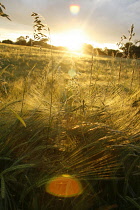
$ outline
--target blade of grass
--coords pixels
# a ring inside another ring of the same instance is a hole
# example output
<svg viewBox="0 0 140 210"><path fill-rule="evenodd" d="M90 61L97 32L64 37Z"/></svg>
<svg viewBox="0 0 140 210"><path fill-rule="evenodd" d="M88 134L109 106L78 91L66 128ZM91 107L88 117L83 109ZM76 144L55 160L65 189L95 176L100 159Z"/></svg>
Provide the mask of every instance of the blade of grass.
<svg viewBox="0 0 140 210"><path fill-rule="evenodd" d="M2 75L10 65L10 64L7 66L1 71L0 76L1 78Z"/></svg>
<svg viewBox="0 0 140 210"><path fill-rule="evenodd" d="M20 169L24 169L28 168L33 167L36 165L34 164L20 164L22 165L12 166L6 169L1 172L0 176L2 176L8 172L9 172Z"/></svg>
<svg viewBox="0 0 140 210"><path fill-rule="evenodd" d="M22 123L25 128L26 126L26 125L23 119L12 109L10 109L14 114L18 120Z"/></svg>
<svg viewBox="0 0 140 210"><path fill-rule="evenodd" d="M128 196L126 196L126 200L127 200L132 204L133 204L136 209L140 209L140 205L133 199Z"/></svg>
<svg viewBox="0 0 140 210"><path fill-rule="evenodd" d="M130 167L128 171L127 172L126 176L125 177L125 184L124 193L126 196L127 192L127 191L129 183L128 184L129 180L129 177L133 169L136 165L136 164L140 157L138 156L133 162Z"/></svg>
<svg viewBox="0 0 140 210"><path fill-rule="evenodd" d="M5 197L5 183L3 175L1 175L1 196L3 200Z"/></svg>

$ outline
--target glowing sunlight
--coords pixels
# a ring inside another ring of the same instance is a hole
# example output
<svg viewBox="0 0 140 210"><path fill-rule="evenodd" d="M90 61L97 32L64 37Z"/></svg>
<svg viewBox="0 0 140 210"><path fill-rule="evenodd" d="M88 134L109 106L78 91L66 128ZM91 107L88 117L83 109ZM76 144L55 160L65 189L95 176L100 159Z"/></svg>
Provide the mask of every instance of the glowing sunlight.
<svg viewBox="0 0 140 210"><path fill-rule="evenodd" d="M53 36L53 40L52 40L54 45L67 47L70 51L79 51L81 50L84 43L88 42L88 38L86 34L80 29L75 29L73 30L69 30L71 31L64 32L61 34L57 34Z"/></svg>

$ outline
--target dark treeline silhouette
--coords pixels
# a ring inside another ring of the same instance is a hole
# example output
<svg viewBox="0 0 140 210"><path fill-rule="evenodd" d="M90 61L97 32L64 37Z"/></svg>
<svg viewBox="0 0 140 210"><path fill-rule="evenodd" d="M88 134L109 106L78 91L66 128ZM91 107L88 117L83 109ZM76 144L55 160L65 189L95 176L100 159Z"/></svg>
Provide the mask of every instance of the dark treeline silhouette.
<svg viewBox="0 0 140 210"><path fill-rule="evenodd" d="M139 42L135 44L131 42L127 42L123 45L124 46L120 48L120 50L109 49L107 48L103 49L97 48L93 48L93 46L89 44L84 44L84 47L83 48L85 53L89 54L100 55L105 55L117 57L124 57L124 58L128 57L129 54L129 58L140 58L140 43L137 47L137 45Z"/></svg>
<svg viewBox="0 0 140 210"><path fill-rule="evenodd" d="M50 49L50 48L58 50L67 50L67 48L60 46L56 47L58 46L53 46L47 43L48 39L44 38L43 38L40 40L39 41L35 40L32 39L28 37L20 36L20 38L19 36L15 42L9 39L4 40L3 39L1 43L10 44L19 45L26 46L41 47Z"/></svg>
<svg viewBox="0 0 140 210"><path fill-rule="evenodd" d="M128 55L128 53L130 58L137 57L135 58L140 58L140 44L138 47L137 44L133 44L132 42L128 42L121 48L123 51L124 55Z"/></svg>
<svg viewBox="0 0 140 210"><path fill-rule="evenodd" d="M21 36L20 37L19 36L15 42L14 42L8 39L7 40L3 40L2 43L11 44L22 45L26 46L30 46L39 45L43 47L47 47L48 44L45 42L48 40L44 39L38 41L34 41L33 39L30 38L30 40L27 35L27 37Z"/></svg>
<svg viewBox="0 0 140 210"><path fill-rule="evenodd" d="M137 47L137 44L133 44L132 42L127 42L124 46L119 49L122 51L112 49L104 48L106 49L94 48L92 45L88 44L83 44L83 52L87 54L92 54L102 56L109 56L122 57L126 58L128 54L128 50L129 52L129 57L132 58L140 58L140 43ZM58 46L60 47L54 46L53 46L47 43L48 39L44 38L43 37L40 41L34 40L28 37L20 36L20 38L19 36L15 42L11 41L13 40L7 39L2 41L2 43L9 44L21 45L26 46L36 46L46 48L51 48L57 50L67 50L67 48L66 47Z"/></svg>
<svg viewBox="0 0 140 210"><path fill-rule="evenodd" d="M110 49L107 48L103 49L99 48L95 48L91 45L89 44L85 44L84 43L83 48L84 53L88 54L92 55L91 54L95 55L99 56L97 55L102 56L113 56L122 57L123 55L123 53L118 50Z"/></svg>

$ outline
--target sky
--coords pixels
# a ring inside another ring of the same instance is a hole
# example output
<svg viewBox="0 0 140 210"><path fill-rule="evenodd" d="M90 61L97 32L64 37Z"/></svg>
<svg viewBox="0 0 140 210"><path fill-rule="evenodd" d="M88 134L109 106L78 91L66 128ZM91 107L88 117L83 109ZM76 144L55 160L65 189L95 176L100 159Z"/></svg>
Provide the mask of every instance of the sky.
<svg viewBox="0 0 140 210"><path fill-rule="evenodd" d="M0 40L6 39L10 39L14 41L21 35L25 36L28 35L31 37L33 36L33 17L31 17L32 12L35 12L41 15L45 24L50 28L51 34L51 38L52 44L59 46L61 45L72 44L72 42L83 42L91 44L95 47L102 47L115 48L120 39L123 34L128 36L128 31L133 23L134 25L134 31L136 34L134 40L140 40L140 29L139 25L140 17L140 0L0 0L0 3L4 4L6 8L5 13L8 14L12 21L10 21L6 18L0 17ZM77 7L71 7L75 5Z"/></svg>

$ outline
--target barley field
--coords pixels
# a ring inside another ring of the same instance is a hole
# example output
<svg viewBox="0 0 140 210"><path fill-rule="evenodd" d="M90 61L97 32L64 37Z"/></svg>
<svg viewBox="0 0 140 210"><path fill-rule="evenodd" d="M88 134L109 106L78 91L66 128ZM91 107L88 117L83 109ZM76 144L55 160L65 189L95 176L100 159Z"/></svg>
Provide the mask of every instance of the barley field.
<svg viewBox="0 0 140 210"><path fill-rule="evenodd" d="M0 176L1 180L0 195L0 209L7 210L68 210L105 210L116 209L120 210L129 209L140 209L140 100L140 61L137 59L132 59L93 55L54 50L43 48L8 45L0 43ZM66 197L55 196L47 192L46 185L52 177L56 177L61 175L69 175L75 177L81 183L82 191L79 195Z"/></svg>

